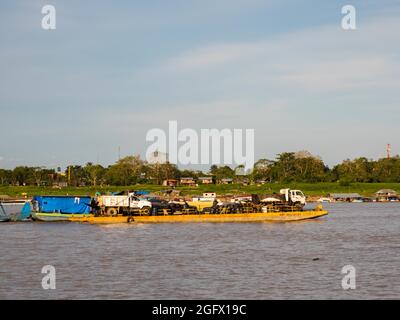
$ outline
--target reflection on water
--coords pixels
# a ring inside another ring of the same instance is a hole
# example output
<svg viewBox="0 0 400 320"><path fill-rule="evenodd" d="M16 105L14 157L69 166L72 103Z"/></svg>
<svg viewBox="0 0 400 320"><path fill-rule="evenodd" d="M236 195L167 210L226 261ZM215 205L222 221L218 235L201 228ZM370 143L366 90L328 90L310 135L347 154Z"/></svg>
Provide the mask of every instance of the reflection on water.
<svg viewBox="0 0 400 320"><path fill-rule="evenodd" d="M56 299L60 298L75 299L229 299L335 299L400 298L400 204L362 204L332 204L326 206L330 212L328 216L320 219L300 222L282 223L153 224L89 225L69 223L26 223L0 224L0 299ZM341 287L341 268L349 263L357 269L357 290L344 291ZM45 291L41 286L41 270L44 265L56 266L57 289Z"/></svg>

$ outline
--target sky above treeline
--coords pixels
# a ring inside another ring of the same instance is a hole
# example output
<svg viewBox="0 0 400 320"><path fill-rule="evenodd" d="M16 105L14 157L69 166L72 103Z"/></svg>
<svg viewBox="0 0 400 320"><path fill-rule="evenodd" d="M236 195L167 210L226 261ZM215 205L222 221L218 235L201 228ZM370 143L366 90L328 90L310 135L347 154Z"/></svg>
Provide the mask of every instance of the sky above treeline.
<svg viewBox="0 0 400 320"><path fill-rule="evenodd" d="M330 166L348 158L363 156L374 159L386 156L386 144L391 143L394 155L400 152L399 122L400 118L400 1L386 1L209 0L129 1L10 1L0 2L0 168L11 168L21 165L40 165L54 167L91 162L107 165L117 161L118 155L145 154L147 148L146 133L153 128L168 129L168 120L177 120L179 128L205 128L250 128L255 130L255 158L274 159L280 152L306 150L320 157ZM341 7L351 3L356 9L356 30L343 30L341 26ZM42 6L52 4L56 9L56 30L46 31L41 28Z"/></svg>

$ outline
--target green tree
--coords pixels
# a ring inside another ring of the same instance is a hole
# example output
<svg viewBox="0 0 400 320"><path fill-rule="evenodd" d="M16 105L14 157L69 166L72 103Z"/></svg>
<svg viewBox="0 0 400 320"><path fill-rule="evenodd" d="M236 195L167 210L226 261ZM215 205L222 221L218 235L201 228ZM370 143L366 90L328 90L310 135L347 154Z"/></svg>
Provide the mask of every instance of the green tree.
<svg viewBox="0 0 400 320"><path fill-rule="evenodd" d="M14 169L12 173L12 180L13 184L22 185L33 185L35 182L34 169L26 166L19 166L15 168Z"/></svg>
<svg viewBox="0 0 400 320"><path fill-rule="evenodd" d="M141 177L141 174L144 170L144 163L139 156L128 156L117 161L117 163L109 167L105 176L107 183L114 185L123 185L125 186L135 184L138 182Z"/></svg>
<svg viewBox="0 0 400 320"><path fill-rule="evenodd" d="M372 178L373 162L364 157L363 157L352 160L348 159L343 161L341 164L335 166L332 171L332 176L334 180L344 182L371 182Z"/></svg>
<svg viewBox="0 0 400 320"><path fill-rule="evenodd" d="M86 164L84 168L83 168L86 173L86 175L89 179L91 185L93 186L97 186L99 182L103 182L105 173L106 173L106 169L102 166L98 164L94 166L94 164L90 162Z"/></svg>
<svg viewBox="0 0 400 320"><path fill-rule="evenodd" d="M303 158L296 158L294 165L295 169L295 175L294 180L298 182L317 182L324 181L328 168L324 165L323 161L317 158L313 157L307 157Z"/></svg>
<svg viewBox="0 0 400 320"><path fill-rule="evenodd" d="M375 182L400 182L400 157L394 157L392 158L387 158L381 159L377 161L373 164L372 173L372 180Z"/></svg>
<svg viewBox="0 0 400 320"><path fill-rule="evenodd" d="M273 180L286 183L294 181L296 176L296 169L295 162L296 160L294 152L286 152L278 155L277 159L272 168L271 173Z"/></svg>
<svg viewBox="0 0 400 320"><path fill-rule="evenodd" d="M267 159L259 159L256 163L255 161L254 167L250 175L250 177L253 182L261 180L263 180L271 182L272 180L272 176L271 174L274 163L275 162Z"/></svg>
<svg viewBox="0 0 400 320"><path fill-rule="evenodd" d="M232 180L235 176L235 171L231 168L228 166L220 166L213 165L210 169L210 174L211 174L218 180L225 178L232 178Z"/></svg>
<svg viewBox="0 0 400 320"><path fill-rule="evenodd" d="M70 186L75 186L75 187L86 184L89 181L87 173L82 166L78 165L71 165L69 166L68 166L65 172L67 179L68 182Z"/></svg>
<svg viewBox="0 0 400 320"><path fill-rule="evenodd" d="M147 165L147 174L150 179L154 181L158 184L161 184L164 180L169 179L178 179L180 178L182 174L179 170L175 164L172 164L168 162L166 163L159 164L159 163Z"/></svg>
<svg viewBox="0 0 400 320"><path fill-rule="evenodd" d="M8 185L12 183L12 170L0 169L0 184L3 185Z"/></svg>

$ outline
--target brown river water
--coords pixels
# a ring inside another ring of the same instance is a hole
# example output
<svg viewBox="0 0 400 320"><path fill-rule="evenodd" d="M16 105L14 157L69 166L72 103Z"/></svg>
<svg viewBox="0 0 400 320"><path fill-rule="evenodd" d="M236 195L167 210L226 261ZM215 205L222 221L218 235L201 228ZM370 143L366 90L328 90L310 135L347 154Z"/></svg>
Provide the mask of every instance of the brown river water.
<svg viewBox="0 0 400 320"><path fill-rule="evenodd" d="M73 223L0 223L0 299L400 299L400 203L361 203L357 204L328 204L329 215L319 219L300 222L278 223L131 224L99 226ZM46 290L42 289L42 268L45 264L56 267L56 290ZM343 290L342 285L342 267L350 264L356 268L356 290Z"/></svg>

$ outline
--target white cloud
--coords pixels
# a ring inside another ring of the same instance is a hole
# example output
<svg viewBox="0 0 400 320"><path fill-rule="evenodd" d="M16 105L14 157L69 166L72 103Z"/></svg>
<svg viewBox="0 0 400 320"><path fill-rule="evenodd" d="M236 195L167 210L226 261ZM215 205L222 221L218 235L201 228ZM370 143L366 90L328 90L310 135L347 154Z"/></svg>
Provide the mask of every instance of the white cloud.
<svg viewBox="0 0 400 320"><path fill-rule="evenodd" d="M346 31L341 29L339 25L305 30L273 37L259 41L247 42L214 44L185 52L167 62L165 68L160 70L171 73L178 77L203 76L207 75L211 83L217 82L243 89L247 86L263 87L296 90L302 89L311 90L315 93L326 91L354 89L365 89L381 87L390 88L399 88L398 75L400 64L398 57L400 38L400 22L397 18L387 17L380 17L360 25L357 31Z"/></svg>
<svg viewBox="0 0 400 320"><path fill-rule="evenodd" d="M292 65L288 68L282 67L283 74L278 77L277 81L283 85L296 86L313 91L318 90L337 90L363 88L367 86L376 86L396 84L396 82L386 81L382 82L382 79L386 79L386 75L390 72L392 66L398 63L382 57L375 56L369 57L364 56L359 58L353 58L342 61L331 61Z"/></svg>
<svg viewBox="0 0 400 320"><path fill-rule="evenodd" d="M148 79L154 87L167 88L170 96L178 95L188 102L179 104L168 101L157 106L157 119L146 113L138 115L138 121L143 128L166 127L169 120L177 120L182 127L256 128L256 156L274 157L276 153L290 150L307 149L320 155L331 164L344 158L363 154L369 157L378 157L381 153L381 146L389 139L393 145L400 142L393 133L397 130L398 108L396 97L399 89L400 60L398 54L400 47L400 21L396 18L382 16L360 22L356 31L343 31L339 25L320 27L272 37L258 41L213 44L189 50L169 59L156 71L150 70ZM380 113L390 114L391 120L376 116L378 108ZM371 137L379 137L378 141L371 143ZM125 128L129 131L128 123Z"/></svg>
<svg viewBox="0 0 400 320"><path fill-rule="evenodd" d="M170 68L174 70L183 71L187 71L196 70L205 67L215 67L222 64L228 63L232 63L241 59L245 59L257 54L265 51L266 47L265 43L237 43L235 44L224 44L208 46L203 48L199 48L183 54L170 62Z"/></svg>

